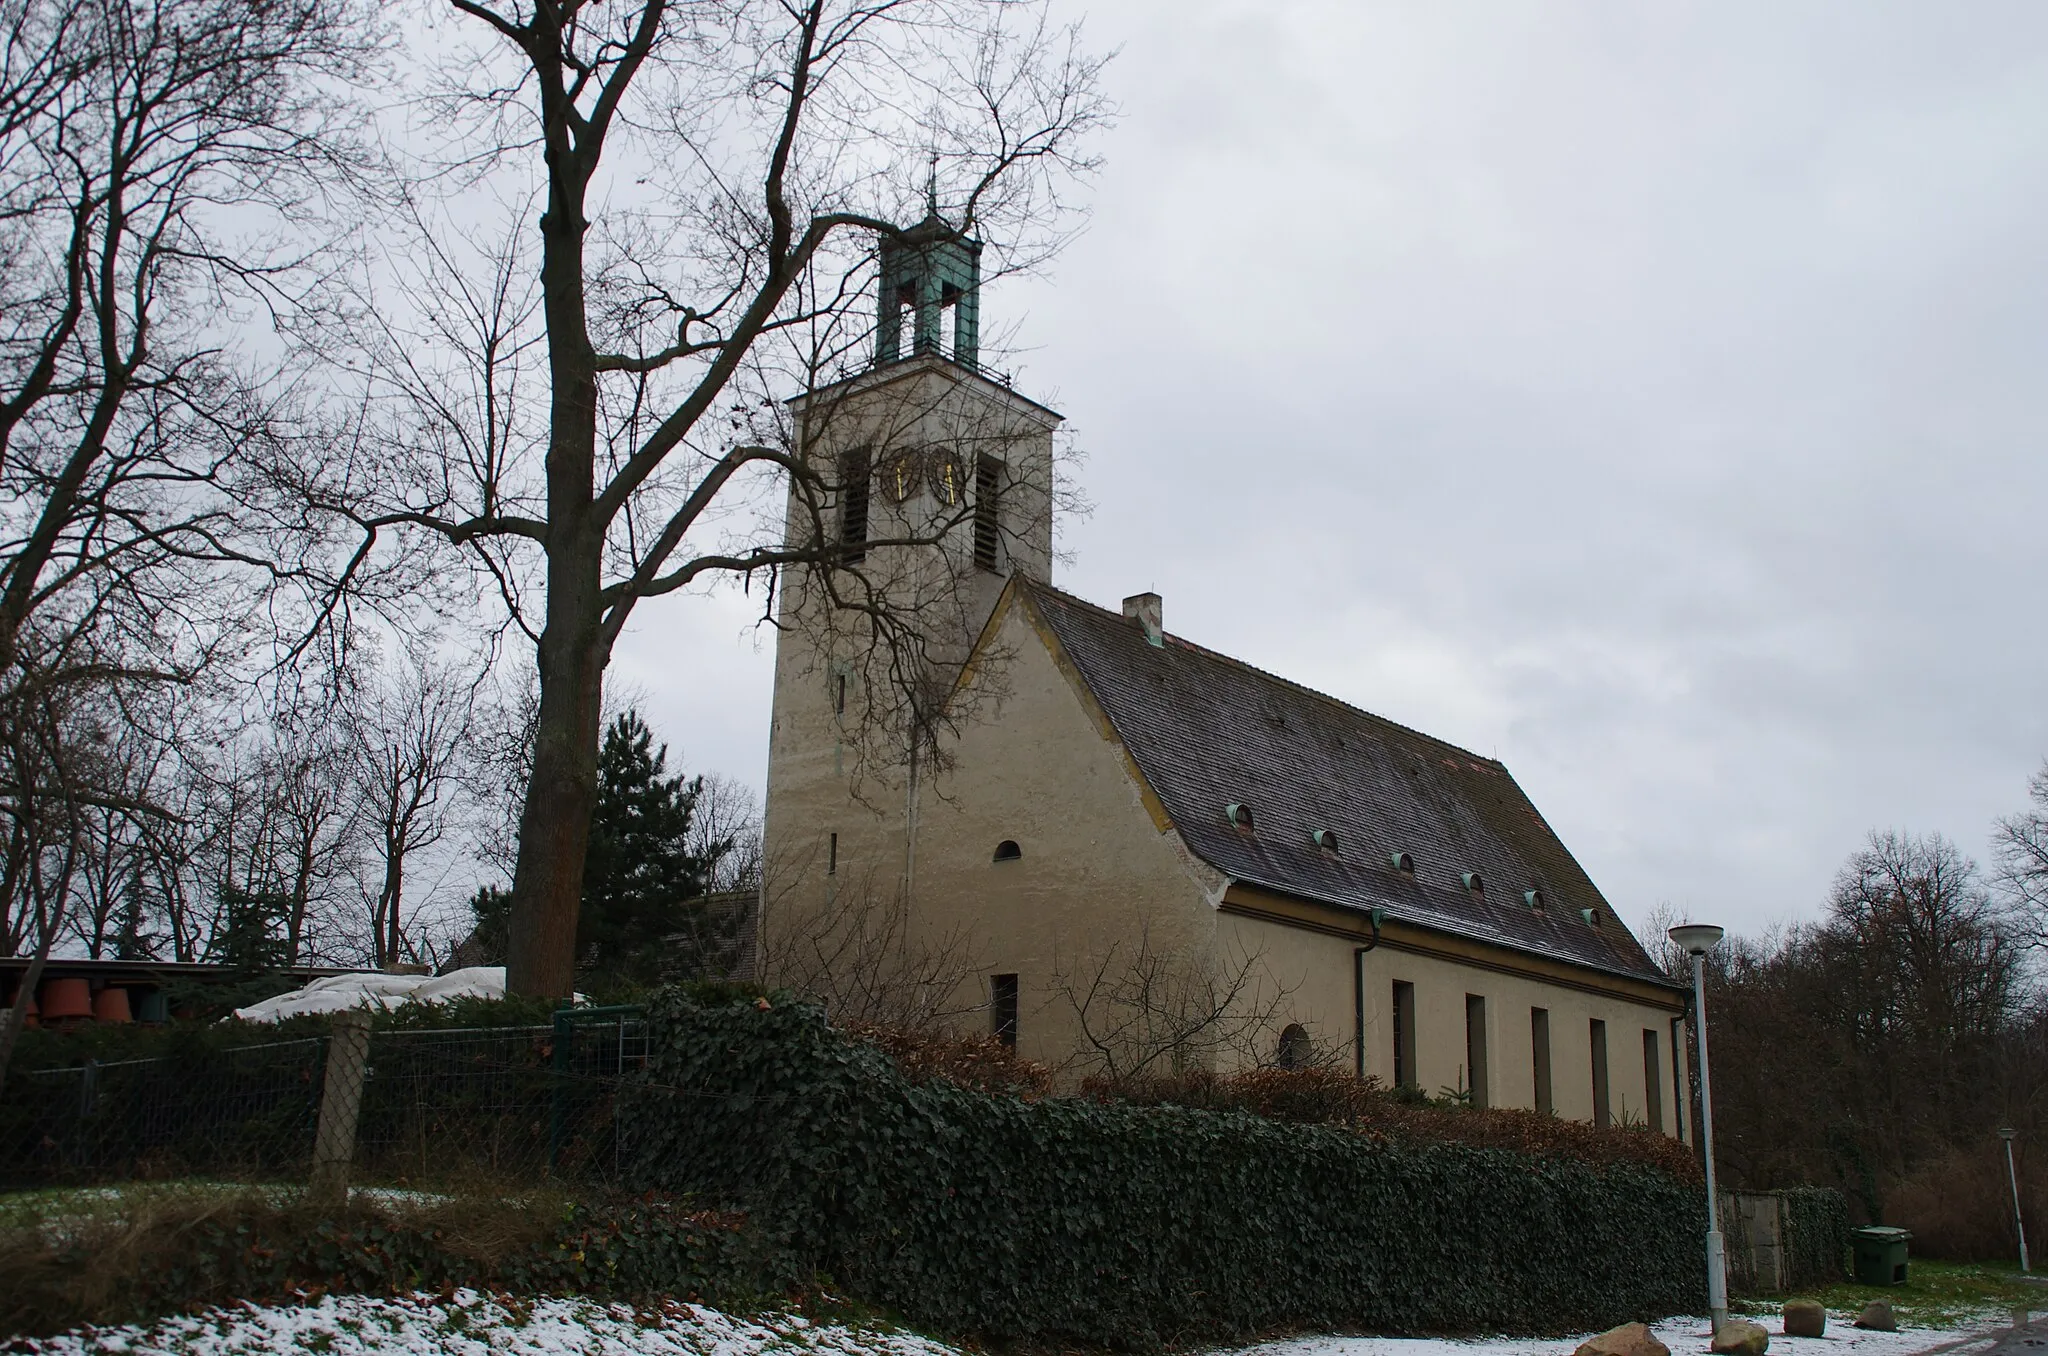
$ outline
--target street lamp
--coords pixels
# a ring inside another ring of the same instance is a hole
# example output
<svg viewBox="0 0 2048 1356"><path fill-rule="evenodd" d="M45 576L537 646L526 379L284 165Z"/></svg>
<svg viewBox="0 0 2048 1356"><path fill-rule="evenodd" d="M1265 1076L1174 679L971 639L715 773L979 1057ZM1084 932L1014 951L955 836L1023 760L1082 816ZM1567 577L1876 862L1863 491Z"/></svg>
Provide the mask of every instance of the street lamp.
<svg viewBox="0 0 2048 1356"><path fill-rule="evenodd" d="M2021 1270L2023 1274L2030 1272L2030 1268L2021 1213L2012 1145L2016 1132L2013 1128L1999 1128L1998 1133L2004 1143L2011 1189L2016 1230L2018 1234Z"/></svg>
<svg viewBox="0 0 2048 1356"><path fill-rule="evenodd" d="M1692 957L1696 1034L1701 1100L1700 1131L1705 1168L1708 1230L1706 1236L1708 1295L1712 1330L1717 1337L1727 1320L1727 1295L1724 1244L1718 1223L1718 1210L1714 1171L1711 1104L1704 990L1704 958L1707 951L1720 941L1725 932L1717 925L1691 923L1669 928L1669 938Z"/></svg>

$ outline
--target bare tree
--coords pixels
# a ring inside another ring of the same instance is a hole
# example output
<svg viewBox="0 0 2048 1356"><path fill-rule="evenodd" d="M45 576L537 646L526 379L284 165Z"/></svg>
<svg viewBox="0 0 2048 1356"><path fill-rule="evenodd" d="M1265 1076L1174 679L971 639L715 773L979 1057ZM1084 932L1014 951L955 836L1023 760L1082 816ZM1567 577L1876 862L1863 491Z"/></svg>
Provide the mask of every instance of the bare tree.
<svg viewBox="0 0 2048 1356"><path fill-rule="evenodd" d="M2029 947L2048 948L2048 761L2029 780L2029 808L1997 820L1993 835L1995 878L2027 929Z"/></svg>
<svg viewBox="0 0 2048 1356"><path fill-rule="evenodd" d="M345 142L330 81L357 71L370 50L357 0L17 0L0 8L0 749L0 819L14 852L0 887L6 934L46 955L84 861L84 809L100 816L109 850L130 827L150 833L165 820L104 746L165 715L156 691L193 688L223 657L239 657L277 589L295 575L279 551L307 522L302 507L265 499L258 464L291 442L288 402L229 346L236 308L278 301L298 277L308 246L275 229L289 212L302 227ZM94 886L106 908L110 877Z"/></svg>
<svg viewBox="0 0 2048 1356"><path fill-rule="evenodd" d="M252 908L265 912L264 928L275 932L274 959L285 965L299 964L341 942L332 933L351 874L360 828L360 809L349 782L348 749L341 732L287 717L234 750L217 766L195 769L210 783L202 806L204 835L194 858L202 875L193 892L208 905L201 959L230 960L235 945L248 939L230 926L233 910Z"/></svg>
<svg viewBox="0 0 2048 1356"><path fill-rule="evenodd" d="M986 1005L975 980L983 968L978 943L964 924L933 934L919 928L910 903L895 883L868 872L831 877L828 896L810 905L794 899L795 889L812 878L798 863L770 863L765 876L761 968L780 984L823 1004L834 1021L916 1032L938 1032Z"/></svg>
<svg viewBox="0 0 2048 1356"><path fill-rule="evenodd" d="M572 984L578 898L596 785L603 676L614 644L641 601L736 579L760 588L767 614L786 574L813 577L821 595L867 610L885 644L915 650L923 628L856 581L828 526L843 468L804 456L775 403L848 374L877 236L896 240L927 189L962 231L995 233L1015 264L1041 257L1061 235L1060 182L1086 165L1076 143L1104 118L1096 61L1037 4L987 0L807 0L703 5L450 0L459 17L435 110L453 162L480 173L505 165L541 186L535 250L409 203L417 317L387 303L359 333L370 357L361 436L344 464L306 478L312 502L350 508L364 528L359 563L394 529L423 530L465 549L535 647L540 697L514 877L509 975L514 992L565 995ZM791 484L814 510L803 532L785 533L780 508ZM904 690L929 680L921 665L905 663ZM906 535L905 541L939 541L944 523Z"/></svg>
<svg viewBox="0 0 2048 1356"><path fill-rule="evenodd" d="M381 967L405 959L420 960L419 950L407 932L404 894L407 863L441 842L467 805L467 760L477 709L477 686L421 654L410 654L395 677L365 696L349 722L353 788L377 871L367 890L372 962Z"/></svg>
<svg viewBox="0 0 2048 1356"><path fill-rule="evenodd" d="M699 778L690 828L690 850L692 855L712 862L709 888L713 893L758 890L762 876L762 821L760 803L750 787L728 776L708 772Z"/></svg>
<svg viewBox="0 0 2048 1356"><path fill-rule="evenodd" d="M1083 1048L1073 1057L1080 1071L1116 1085L1160 1074L1212 1069L1221 1059L1246 1068L1275 1063L1279 1047L1271 1043L1295 988L1274 979L1261 952L1230 948L1219 954L1160 945L1141 923L1136 938L1116 941L1098 957L1054 957L1053 1002L1064 1005L1080 1029Z"/></svg>

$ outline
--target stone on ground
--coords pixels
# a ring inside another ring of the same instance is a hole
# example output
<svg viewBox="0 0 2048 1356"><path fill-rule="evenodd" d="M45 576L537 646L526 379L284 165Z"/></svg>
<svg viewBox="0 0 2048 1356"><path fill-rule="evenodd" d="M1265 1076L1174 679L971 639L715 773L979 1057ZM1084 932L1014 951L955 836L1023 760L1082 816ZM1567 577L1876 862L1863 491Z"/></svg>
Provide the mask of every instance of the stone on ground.
<svg viewBox="0 0 2048 1356"><path fill-rule="evenodd" d="M1867 1304L1853 1325L1865 1329L1888 1332L1897 1331L1897 1322L1889 1302L1882 1300L1874 1300Z"/></svg>
<svg viewBox="0 0 2048 1356"><path fill-rule="evenodd" d="M1783 1332L1788 1336L1820 1338L1825 1334L1826 1314L1824 1306L1813 1300L1790 1300L1783 1307Z"/></svg>
<svg viewBox="0 0 2048 1356"><path fill-rule="evenodd" d="M1710 1349L1717 1356L1762 1356L1768 1346L1768 1333L1762 1326L1748 1320L1731 1318L1714 1334Z"/></svg>
<svg viewBox="0 0 2048 1356"><path fill-rule="evenodd" d="M1669 1348L1651 1332L1648 1326L1640 1322L1634 1322L1611 1329L1588 1339L1577 1348L1574 1356L1670 1356Z"/></svg>

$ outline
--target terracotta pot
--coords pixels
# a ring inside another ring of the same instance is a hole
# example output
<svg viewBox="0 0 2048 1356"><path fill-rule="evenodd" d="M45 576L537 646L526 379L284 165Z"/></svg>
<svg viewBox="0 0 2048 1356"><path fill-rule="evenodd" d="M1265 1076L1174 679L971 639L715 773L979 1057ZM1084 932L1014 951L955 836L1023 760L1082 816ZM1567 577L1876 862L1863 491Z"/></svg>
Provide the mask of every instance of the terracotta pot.
<svg viewBox="0 0 2048 1356"><path fill-rule="evenodd" d="M41 988L41 1019L47 1023L71 1020L91 1020L94 1014L89 981L81 976L48 979Z"/></svg>
<svg viewBox="0 0 2048 1356"><path fill-rule="evenodd" d="M93 1015L98 1022L113 1024L129 1024L133 1019L127 987L107 986L94 998Z"/></svg>

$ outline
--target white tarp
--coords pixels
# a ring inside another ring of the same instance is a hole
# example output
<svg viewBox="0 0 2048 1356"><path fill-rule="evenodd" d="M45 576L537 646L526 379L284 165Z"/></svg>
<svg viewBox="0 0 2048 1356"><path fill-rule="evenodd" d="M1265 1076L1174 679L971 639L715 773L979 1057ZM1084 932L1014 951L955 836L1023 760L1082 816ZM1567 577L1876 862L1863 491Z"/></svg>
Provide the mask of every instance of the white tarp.
<svg viewBox="0 0 2048 1356"><path fill-rule="evenodd" d="M440 1003L463 997L503 999L506 992L506 972L503 966L462 968L441 976L388 974L372 972L333 976L316 980L300 989L282 994L235 1011L233 1017L250 1022L275 1022L301 1015L331 1013L358 1008L394 1009L408 1002Z"/></svg>

